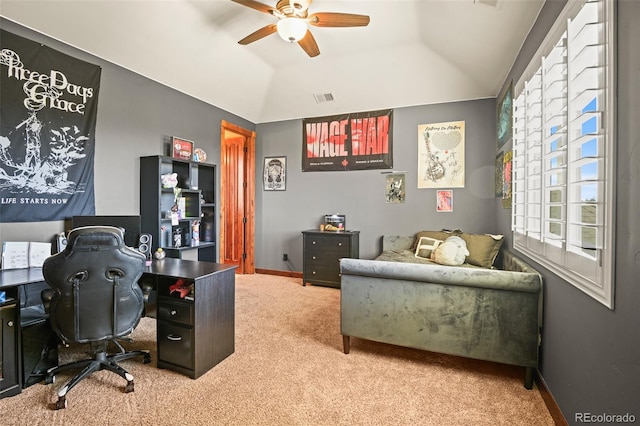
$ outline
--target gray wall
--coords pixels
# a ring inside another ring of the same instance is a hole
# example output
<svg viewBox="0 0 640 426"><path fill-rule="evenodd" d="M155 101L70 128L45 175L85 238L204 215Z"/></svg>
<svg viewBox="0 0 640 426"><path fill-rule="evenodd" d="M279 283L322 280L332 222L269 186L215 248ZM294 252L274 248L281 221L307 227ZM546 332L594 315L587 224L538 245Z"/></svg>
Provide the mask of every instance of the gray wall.
<svg viewBox="0 0 640 426"><path fill-rule="evenodd" d="M388 205L385 200L386 175L380 170L340 172L302 172L302 120L297 120L257 125L256 166L256 268L302 271L302 230L317 229L325 213L346 214L347 228L360 231L360 257L372 258L379 254L380 238L383 234L412 235L422 229L460 228L469 232L496 232L494 208L494 166L496 153L495 112L495 99L472 101L394 109L393 138L394 170L406 171L406 203ZM417 189L417 170L418 124L465 121L465 188L453 188L453 213L436 213L436 189ZM262 157L287 155L287 189L282 192L262 192ZM282 261L282 253L288 253L290 262Z"/></svg>
<svg viewBox="0 0 640 426"><path fill-rule="evenodd" d="M407 201L403 204L385 204L384 199L384 175L377 171L301 173L302 122L298 120L258 125L256 177L256 266L260 268L301 271L301 230L317 227L324 213L338 212L347 214L348 227L361 231L361 257L371 258L378 252L379 236L386 233L409 234L419 229L462 228L470 232L499 232L510 235L510 210L504 210L493 194L495 147L495 99L395 109L394 129L394 169L407 171ZM545 284L545 312L540 372L567 419L573 425L576 412L625 414L633 413L640 422L640 285L640 195L637 188L640 177L640 87L637 83L640 79L640 2L621 0L619 4L618 125L616 280L615 310L609 310L570 285L542 268ZM138 177L138 156L162 154L164 141L173 134L193 140L208 152L211 162L219 164L219 126L223 119L249 129L255 128L252 123L1 19L1 27L103 67L98 119L96 157L96 208L98 214L137 214L139 210ZM454 213L435 213L435 190L416 189L417 126L422 123L466 120L466 187L454 190ZM518 78L565 2L553 0L546 4L507 81ZM61 222L0 224L0 240L28 240L43 241L62 229ZM285 154L288 158L288 189L283 192L264 192L261 187L262 157ZM290 254L291 264L281 262L283 252Z"/></svg>
<svg viewBox="0 0 640 426"><path fill-rule="evenodd" d="M540 267L545 282L544 323L540 370L544 380L569 423L577 424L576 413L635 415L636 422L640 422L640 288L637 281L640 274L640 195L638 189L640 178L640 85L640 50L637 45L640 38L640 1L620 0L618 4L618 47L617 116L616 215L615 310L608 309L560 278ZM557 0L546 3L517 60L505 84L518 79L566 2ZM510 221L509 213L498 210L498 228L505 233L509 233Z"/></svg>
<svg viewBox="0 0 640 426"><path fill-rule="evenodd" d="M29 30L1 18L0 23L3 29L41 43L75 57L102 66L96 134L95 165L95 185L96 215L139 215L139 156L162 155L171 136L177 136L194 141L196 146L204 149L208 155L207 162L219 164L220 152L220 122L225 120L250 130L255 128L254 124L237 116L188 96L115 65ZM49 241L54 235L64 229L63 221L33 223L0 223L0 241Z"/></svg>

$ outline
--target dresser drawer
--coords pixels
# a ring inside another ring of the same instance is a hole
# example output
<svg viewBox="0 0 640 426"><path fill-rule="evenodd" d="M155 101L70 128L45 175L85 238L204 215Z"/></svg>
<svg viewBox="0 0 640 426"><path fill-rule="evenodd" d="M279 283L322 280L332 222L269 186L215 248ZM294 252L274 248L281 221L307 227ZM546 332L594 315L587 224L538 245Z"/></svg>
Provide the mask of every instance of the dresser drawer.
<svg viewBox="0 0 640 426"><path fill-rule="evenodd" d="M192 303L176 301L170 299L162 298L159 302L157 308L157 321L169 321L176 322L187 325L194 325L194 306Z"/></svg>
<svg viewBox="0 0 640 426"><path fill-rule="evenodd" d="M179 366L190 369L194 368L193 362L194 352L193 341L194 343L194 330L192 327L182 326L157 320L157 336L158 358L159 361L170 363Z"/></svg>
<svg viewBox="0 0 640 426"><path fill-rule="evenodd" d="M337 236L315 235L308 238L306 249L311 252L327 252L336 253L340 252L345 254L348 254L350 250L350 238L347 236Z"/></svg>

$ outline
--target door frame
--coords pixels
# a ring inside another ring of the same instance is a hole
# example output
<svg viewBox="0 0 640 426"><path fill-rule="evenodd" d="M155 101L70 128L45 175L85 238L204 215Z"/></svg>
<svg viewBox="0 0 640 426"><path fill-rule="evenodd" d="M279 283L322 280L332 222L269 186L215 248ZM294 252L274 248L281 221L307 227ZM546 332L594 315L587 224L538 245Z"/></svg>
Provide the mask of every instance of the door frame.
<svg viewBox="0 0 640 426"><path fill-rule="evenodd" d="M245 139L245 152L244 161L246 185L244 193L245 219L246 217L245 230L245 242L244 251L246 256L243 260L243 273L247 274L251 274L255 273L255 141L256 135L255 131L250 131L227 121L222 120L220 138L221 153L222 155L224 141L228 132L243 136ZM223 219L227 212L227 208L224 203L226 196L226 190L227 186L224 181L224 170L225 166L221 154L220 189L220 235L219 239L220 251L224 248L225 223Z"/></svg>

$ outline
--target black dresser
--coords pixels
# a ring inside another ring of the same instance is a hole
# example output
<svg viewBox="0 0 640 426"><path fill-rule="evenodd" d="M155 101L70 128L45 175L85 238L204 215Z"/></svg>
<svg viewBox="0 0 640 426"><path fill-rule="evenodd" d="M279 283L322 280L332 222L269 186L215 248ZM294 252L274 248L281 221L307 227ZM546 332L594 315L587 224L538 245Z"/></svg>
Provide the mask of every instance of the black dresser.
<svg viewBox="0 0 640 426"><path fill-rule="evenodd" d="M334 232L314 230L303 231L303 286L307 283L338 288L340 287L340 266L339 262L341 258L359 258L359 231L346 231Z"/></svg>

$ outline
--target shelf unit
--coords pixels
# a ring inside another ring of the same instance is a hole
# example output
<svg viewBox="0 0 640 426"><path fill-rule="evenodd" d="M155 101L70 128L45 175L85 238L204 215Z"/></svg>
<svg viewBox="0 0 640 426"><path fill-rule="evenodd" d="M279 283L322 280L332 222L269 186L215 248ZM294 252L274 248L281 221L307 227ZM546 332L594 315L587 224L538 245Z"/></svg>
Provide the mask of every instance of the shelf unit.
<svg viewBox="0 0 640 426"><path fill-rule="evenodd" d="M212 164L182 160L164 156L147 156L140 159L140 200L141 232L152 235L152 249L154 253L158 247L162 247L168 257L215 262L217 261L216 248L217 225L215 211L215 199L216 187L215 182L216 166ZM174 188L162 188L161 176L169 173L176 173L178 181L177 187L181 189L180 196L185 198L185 207L177 225L172 223L170 211L175 202ZM192 234L192 226L199 221L199 242L194 241ZM174 243L174 234L177 230L181 233L179 248Z"/></svg>

